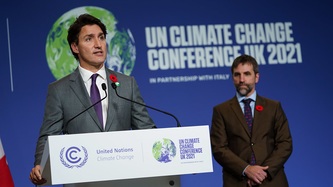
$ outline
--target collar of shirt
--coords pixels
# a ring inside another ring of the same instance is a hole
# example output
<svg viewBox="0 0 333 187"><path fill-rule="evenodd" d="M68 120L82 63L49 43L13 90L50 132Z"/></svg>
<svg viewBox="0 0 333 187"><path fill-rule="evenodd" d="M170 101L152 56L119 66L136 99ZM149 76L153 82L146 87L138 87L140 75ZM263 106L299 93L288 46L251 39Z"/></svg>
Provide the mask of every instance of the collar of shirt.
<svg viewBox="0 0 333 187"><path fill-rule="evenodd" d="M236 91L236 96L243 112L244 114L244 103L241 101L244 99L249 99L249 98L253 100L255 102L251 102L250 104L252 112L252 116L254 116L254 110L257 93L256 95L256 89L253 94L252 94L248 97L242 96L237 92Z"/></svg>
<svg viewBox="0 0 333 187"><path fill-rule="evenodd" d="M256 90L248 97L242 96L237 92L236 91L236 96L238 100L239 103L243 103L242 100L245 99L249 99L249 98L253 100L255 102L250 102L252 103L250 104L255 103L256 99Z"/></svg>
<svg viewBox="0 0 333 187"><path fill-rule="evenodd" d="M83 68L79 65L79 71L83 80L85 84L89 81L90 81L91 76L94 74L96 74L92 72ZM95 73L99 74L99 77L103 79L105 82L106 78L105 66L103 64L103 67Z"/></svg>

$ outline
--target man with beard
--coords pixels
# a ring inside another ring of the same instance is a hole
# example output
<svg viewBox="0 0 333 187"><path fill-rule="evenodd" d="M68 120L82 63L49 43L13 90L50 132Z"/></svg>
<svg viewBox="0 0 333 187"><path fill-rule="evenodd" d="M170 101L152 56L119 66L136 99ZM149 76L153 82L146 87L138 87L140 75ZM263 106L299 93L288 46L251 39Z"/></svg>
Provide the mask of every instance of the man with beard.
<svg viewBox="0 0 333 187"><path fill-rule="evenodd" d="M257 186L282 187L288 186L288 182L284 170L284 165L292 152L292 139L287 118L281 106L280 102L265 98L257 94L255 87L259 80L259 72L258 65L255 59L248 55L241 55L234 60L231 69L233 80L236 90L236 95L231 99L214 107L213 111L211 131L211 138L212 150L214 158L223 168L223 183L225 187Z"/></svg>

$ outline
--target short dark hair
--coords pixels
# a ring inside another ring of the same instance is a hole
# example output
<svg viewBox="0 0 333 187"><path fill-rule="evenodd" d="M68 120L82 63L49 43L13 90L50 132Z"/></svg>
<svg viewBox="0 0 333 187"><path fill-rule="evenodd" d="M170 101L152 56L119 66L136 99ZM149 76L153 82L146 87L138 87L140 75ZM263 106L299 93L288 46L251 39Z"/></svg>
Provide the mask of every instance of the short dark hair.
<svg viewBox="0 0 333 187"><path fill-rule="evenodd" d="M68 33L67 40L73 55L74 55L75 58L78 59L78 55L72 51L71 44L73 43L78 44L78 37L80 32L82 28L83 27L87 25L98 25L101 29L104 34L105 37L107 33L106 28L106 27L99 19L89 14L81 14L70 27L68 30Z"/></svg>
<svg viewBox="0 0 333 187"><path fill-rule="evenodd" d="M254 72L255 72L255 74L259 73L259 67L257 62L255 58L249 55L244 54L242 55L237 57L233 62L231 69L232 74L234 73L234 69L240 64L244 64L243 65L247 63L250 64L252 64Z"/></svg>

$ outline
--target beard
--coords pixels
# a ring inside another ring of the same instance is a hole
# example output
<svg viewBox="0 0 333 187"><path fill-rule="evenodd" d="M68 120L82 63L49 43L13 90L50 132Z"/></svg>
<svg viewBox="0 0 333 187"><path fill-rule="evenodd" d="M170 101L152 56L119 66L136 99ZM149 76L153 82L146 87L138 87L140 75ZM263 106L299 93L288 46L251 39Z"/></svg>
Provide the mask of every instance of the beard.
<svg viewBox="0 0 333 187"><path fill-rule="evenodd" d="M239 84L235 85L237 92L242 96L246 96L252 91L254 87L248 84Z"/></svg>

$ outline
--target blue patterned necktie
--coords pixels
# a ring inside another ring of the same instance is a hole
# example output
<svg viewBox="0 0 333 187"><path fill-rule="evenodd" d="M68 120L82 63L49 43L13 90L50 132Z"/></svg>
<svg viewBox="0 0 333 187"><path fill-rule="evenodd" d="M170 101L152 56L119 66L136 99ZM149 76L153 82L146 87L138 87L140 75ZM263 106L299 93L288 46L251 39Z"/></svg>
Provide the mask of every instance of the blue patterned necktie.
<svg viewBox="0 0 333 187"><path fill-rule="evenodd" d="M102 107L101 102L98 102L101 98L100 99L100 94L98 88L96 84L96 80L98 76L98 74L93 74L91 77L92 82L90 90L90 96L92 104L96 103L97 101L98 103L94 106L94 107L99 120L102 128L103 130L103 120Z"/></svg>
<svg viewBox="0 0 333 187"><path fill-rule="evenodd" d="M247 124L249 128L250 134L252 131L252 122L253 120L251 107L250 105L251 101L254 101L251 99L243 99L242 101L244 104L244 114Z"/></svg>
<svg viewBox="0 0 333 187"><path fill-rule="evenodd" d="M254 101L251 99L243 99L242 101L244 104L244 114L250 133L252 137L252 132L253 120L251 107L250 105L251 101ZM256 161L255 156L253 152L253 149L252 151L250 163L251 165L255 165ZM251 148L252 150L252 147Z"/></svg>

